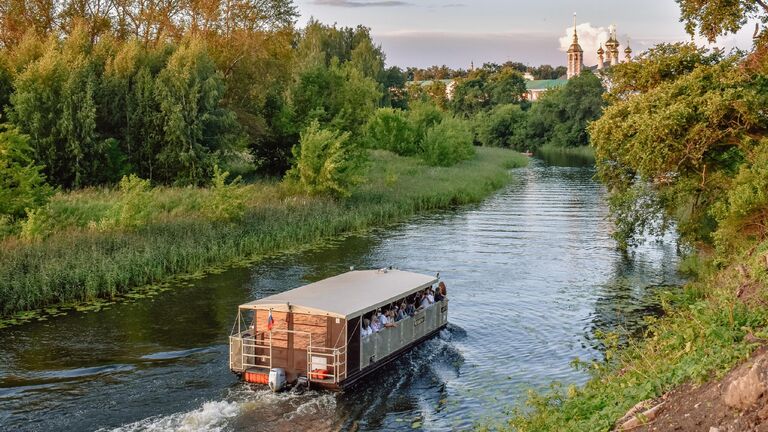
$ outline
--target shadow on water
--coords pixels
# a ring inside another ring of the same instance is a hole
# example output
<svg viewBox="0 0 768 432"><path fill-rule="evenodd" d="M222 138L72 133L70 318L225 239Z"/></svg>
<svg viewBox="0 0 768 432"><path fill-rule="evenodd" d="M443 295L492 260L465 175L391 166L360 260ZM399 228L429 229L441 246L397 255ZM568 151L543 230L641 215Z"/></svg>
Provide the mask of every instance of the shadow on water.
<svg viewBox="0 0 768 432"><path fill-rule="evenodd" d="M535 157L550 166L569 167L594 167L595 163L595 158L592 152L581 149L563 149L543 147L536 151Z"/></svg>
<svg viewBox="0 0 768 432"><path fill-rule="evenodd" d="M233 430L256 431L357 429L362 430L461 430L495 417L510 405L520 402L530 387L544 389L552 380L579 384L587 377L569 366L572 358L599 359L601 346L593 337L596 330L641 328L643 315L655 312L657 287L678 284L674 239L641 247L630 259L617 252L611 239L603 188L593 180L594 167L557 167L534 159L529 167L515 170L513 182L503 191L480 205L417 217L407 223L337 239L300 253L266 259L248 268L232 269L133 303L117 304L97 313L75 313L0 331L0 425L12 430ZM317 392L276 394L238 382L228 370L228 338L237 305L356 268L377 268L390 265L427 274L439 271L448 285L451 323L447 329L343 394Z"/></svg>

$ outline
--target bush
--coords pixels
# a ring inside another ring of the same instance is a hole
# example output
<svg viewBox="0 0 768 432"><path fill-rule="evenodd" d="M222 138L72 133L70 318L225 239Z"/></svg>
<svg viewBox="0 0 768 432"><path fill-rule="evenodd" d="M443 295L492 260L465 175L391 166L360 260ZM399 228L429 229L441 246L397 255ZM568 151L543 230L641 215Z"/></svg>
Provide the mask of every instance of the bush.
<svg viewBox="0 0 768 432"><path fill-rule="evenodd" d="M442 111L435 105L424 101L412 103L408 114L408 118L414 135L414 139L417 144L422 143L427 133L428 129L442 122L444 115Z"/></svg>
<svg viewBox="0 0 768 432"><path fill-rule="evenodd" d="M287 177L288 181L294 183L303 191L310 194L321 194L326 193L338 196L349 196L350 187L360 182L359 172L363 164L363 154L358 147L351 143L349 131L342 133L321 128L317 121L313 121L301 134L299 146L294 147L293 153L296 160Z"/></svg>
<svg viewBox="0 0 768 432"><path fill-rule="evenodd" d="M512 148L519 150L528 150L527 140L525 140L527 115L518 105L508 104L495 107L487 116L479 116L477 125L478 139L485 146Z"/></svg>
<svg viewBox="0 0 768 432"><path fill-rule="evenodd" d="M215 164L211 191L213 193L208 201L204 203L203 212L209 219L216 221L233 221L242 219L245 213L246 207L245 199L239 186L242 177L237 177L227 185L226 180L230 173L222 170Z"/></svg>
<svg viewBox="0 0 768 432"><path fill-rule="evenodd" d="M382 149L387 150L402 156L409 156L417 154L420 150L411 124L403 111L399 109L385 108L380 108L373 115L369 121L366 130L366 140L369 148Z"/></svg>
<svg viewBox="0 0 768 432"><path fill-rule="evenodd" d="M422 157L429 165L438 166L451 166L461 161L469 159L474 156L473 137L467 122L453 118L443 120L440 124L433 127L427 131L423 144L423 152Z"/></svg>
<svg viewBox="0 0 768 432"><path fill-rule="evenodd" d="M26 209L34 209L46 203L54 191L45 181L45 176L41 173L42 167L34 164L32 158L32 150L28 143L28 137L19 133L16 129L6 128L0 128L0 218L14 219L24 217Z"/></svg>
<svg viewBox="0 0 768 432"><path fill-rule="evenodd" d="M136 229L147 224L152 215L152 195L149 181L142 179L132 173L131 175L122 177L119 186L122 195L119 200L106 217L99 222L96 228L103 229L121 228L132 229Z"/></svg>

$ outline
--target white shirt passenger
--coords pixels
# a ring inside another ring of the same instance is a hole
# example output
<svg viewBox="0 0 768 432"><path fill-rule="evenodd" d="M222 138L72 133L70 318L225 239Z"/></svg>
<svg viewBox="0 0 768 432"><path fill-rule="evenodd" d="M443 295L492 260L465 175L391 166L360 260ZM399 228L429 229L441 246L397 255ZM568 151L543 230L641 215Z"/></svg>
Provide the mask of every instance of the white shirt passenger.
<svg viewBox="0 0 768 432"><path fill-rule="evenodd" d="M367 328L362 328L361 333L361 337L365 338L372 334L373 331L372 330L369 325L369 327Z"/></svg>
<svg viewBox="0 0 768 432"><path fill-rule="evenodd" d="M428 293L427 295L427 299L430 305L435 303L434 297L432 293Z"/></svg>
<svg viewBox="0 0 768 432"><path fill-rule="evenodd" d="M379 316L379 321L382 328L383 328L389 323L389 319L384 315L383 314Z"/></svg>

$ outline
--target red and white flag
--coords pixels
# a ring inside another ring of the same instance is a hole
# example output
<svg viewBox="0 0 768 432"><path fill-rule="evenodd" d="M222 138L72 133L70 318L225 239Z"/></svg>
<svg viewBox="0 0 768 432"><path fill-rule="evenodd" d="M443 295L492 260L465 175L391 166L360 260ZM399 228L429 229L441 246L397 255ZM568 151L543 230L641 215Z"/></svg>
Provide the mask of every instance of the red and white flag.
<svg viewBox="0 0 768 432"><path fill-rule="evenodd" d="M272 316L271 310L270 309L267 321L267 325L268 331L272 331L274 324L274 320Z"/></svg>

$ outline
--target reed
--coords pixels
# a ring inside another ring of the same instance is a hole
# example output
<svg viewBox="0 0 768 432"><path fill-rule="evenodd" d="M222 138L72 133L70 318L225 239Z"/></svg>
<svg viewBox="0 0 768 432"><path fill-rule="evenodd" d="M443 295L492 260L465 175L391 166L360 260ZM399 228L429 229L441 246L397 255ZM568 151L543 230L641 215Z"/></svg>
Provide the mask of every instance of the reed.
<svg viewBox="0 0 768 432"><path fill-rule="evenodd" d="M267 182L245 185L238 190L248 206L242 220L228 222L207 220L202 211L212 190L200 188L156 188L151 191L151 216L145 225L131 229L105 228L97 222L107 217L120 199L118 190L93 189L58 195L49 206L50 223L48 236L36 242L9 236L0 243L0 314L7 316L17 312L57 304L89 301L101 298L111 298L135 287L156 283L173 276L195 273L306 245L329 237L400 221L416 213L480 201L505 184L510 177L507 167L525 165L526 157L507 150L482 148L474 159L451 167L430 167L415 159L402 157L383 151L372 151L366 181L354 190L351 197L341 200L292 194L279 183Z"/></svg>

